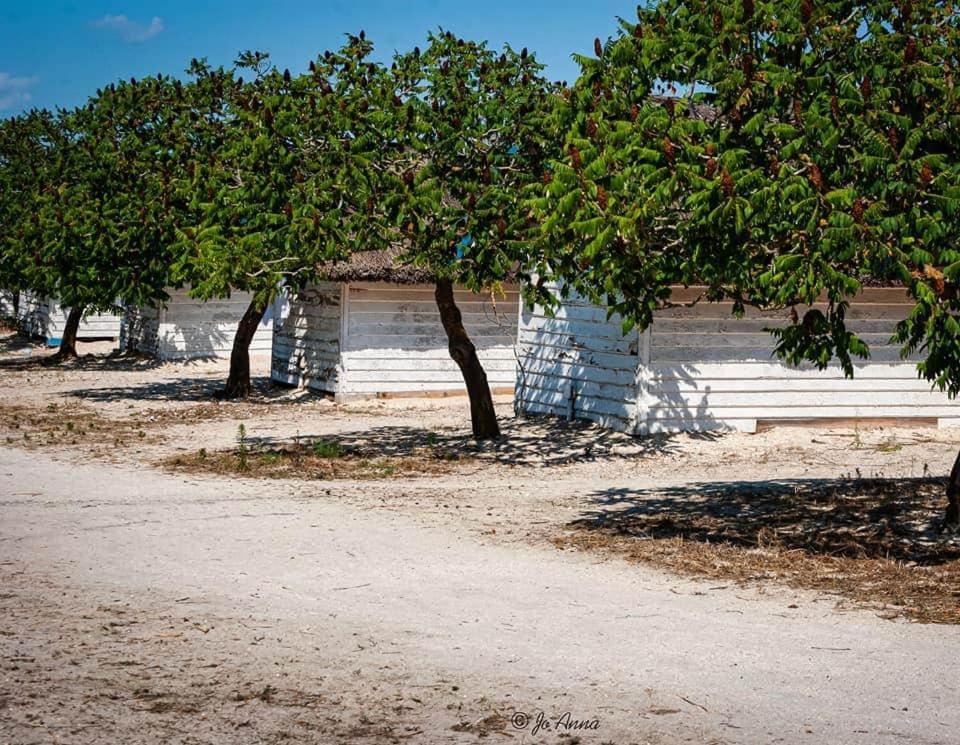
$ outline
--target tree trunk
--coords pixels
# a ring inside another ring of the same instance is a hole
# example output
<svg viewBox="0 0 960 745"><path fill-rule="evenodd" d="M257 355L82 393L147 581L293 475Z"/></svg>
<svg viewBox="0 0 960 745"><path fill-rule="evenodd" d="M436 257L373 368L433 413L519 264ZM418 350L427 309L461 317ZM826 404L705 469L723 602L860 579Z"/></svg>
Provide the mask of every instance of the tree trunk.
<svg viewBox="0 0 960 745"><path fill-rule="evenodd" d="M226 387L221 396L226 399L246 398L251 392L249 347L266 311L267 304L253 299L248 307L239 323L234 340L231 354L230 369Z"/></svg>
<svg viewBox="0 0 960 745"><path fill-rule="evenodd" d="M79 326L83 316L84 309L81 305L77 307L71 307L69 311L58 351L54 356L55 360L59 361L76 358L78 356L76 347L77 337Z"/></svg>
<svg viewBox="0 0 960 745"><path fill-rule="evenodd" d="M442 323L448 339L448 348L450 356L459 366L465 382L470 402L473 436L478 440L496 439L501 436L486 374L477 356L475 347L471 341L463 325L461 313L455 302L452 282L448 280L436 280L435 296Z"/></svg>
<svg viewBox="0 0 960 745"><path fill-rule="evenodd" d="M20 316L20 301L21 295L19 290L12 292L13 317L18 323Z"/></svg>
<svg viewBox="0 0 960 745"><path fill-rule="evenodd" d="M960 455L959 453L952 469L947 487L947 494L948 504L943 525L943 531L952 533L960 532Z"/></svg>

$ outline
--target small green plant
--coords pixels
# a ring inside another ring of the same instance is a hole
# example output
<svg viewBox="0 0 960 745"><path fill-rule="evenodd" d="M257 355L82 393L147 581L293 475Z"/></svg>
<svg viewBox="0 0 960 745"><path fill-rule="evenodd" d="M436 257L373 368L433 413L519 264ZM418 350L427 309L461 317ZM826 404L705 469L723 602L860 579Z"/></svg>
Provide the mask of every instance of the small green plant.
<svg viewBox="0 0 960 745"><path fill-rule="evenodd" d="M65 425L67 431L71 432L74 430L75 426L73 422L71 421L67 421Z"/></svg>
<svg viewBox="0 0 960 745"><path fill-rule="evenodd" d="M898 442L892 434L885 440L877 446L877 451L883 453L894 453L903 449L903 445Z"/></svg>
<svg viewBox="0 0 960 745"><path fill-rule="evenodd" d="M143 430L139 430L138 433L137 432L139 438L141 438L141 439L146 437L146 432Z"/></svg>
<svg viewBox="0 0 960 745"><path fill-rule="evenodd" d="M281 454L278 452L270 452L264 453L261 457L261 461L266 465L272 465L277 463L281 458Z"/></svg>
<svg viewBox="0 0 960 745"><path fill-rule="evenodd" d="M328 459L333 459L342 457L343 453L343 449L339 442L332 440L319 440L314 442L312 447L313 453L316 457Z"/></svg>
<svg viewBox="0 0 960 745"><path fill-rule="evenodd" d="M238 449L237 456L237 464L238 470L243 471L249 470L248 457L248 450L246 441L247 435L246 429L244 424L240 422L237 432Z"/></svg>
<svg viewBox="0 0 960 745"><path fill-rule="evenodd" d="M427 445L431 447L435 447L438 443L439 439L436 433L431 431L427 433L426 437L426 441Z"/></svg>
<svg viewBox="0 0 960 745"><path fill-rule="evenodd" d="M198 454L198 460L203 461L205 461L207 457L207 453L206 448L201 448L199 449Z"/></svg>

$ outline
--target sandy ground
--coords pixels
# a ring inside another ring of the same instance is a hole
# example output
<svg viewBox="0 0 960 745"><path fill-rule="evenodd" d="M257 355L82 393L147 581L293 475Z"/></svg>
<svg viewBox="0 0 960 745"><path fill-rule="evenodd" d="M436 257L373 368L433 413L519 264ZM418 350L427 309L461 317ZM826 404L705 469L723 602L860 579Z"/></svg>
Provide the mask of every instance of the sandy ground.
<svg viewBox="0 0 960 745"><path fill-rule="evenodd" d="M549 545L570 520L602 510L623 496L703 482L838 478L848 474L914 476L947 471L960 441L960 433L923 429L818 430L780 428L753 435L635 441L589 427L512 419L509 401L500 403L507 443L483 449L451 475L361 482L277 481L177 475L155 467L172 454L234 446L240 421L257 442L338 434L404 452L428 434L453 448L467 433L465 399L376 401L341 405L293 393L273 393L257 404L211 404L208 397L224 374L217 364L163 365L87 361L66 371L28 366L0 368L0 407L84 407L114 422L136 422L147 435L118 441L99 431L36 444L9 427L0 434L0 743L476 742L747 743L959 743L960 628L891 622L828 597L773 587L752 589L698 582ZM41 353L7 344L7 360ZM576 719L592 729L566 729Z"/></svg>

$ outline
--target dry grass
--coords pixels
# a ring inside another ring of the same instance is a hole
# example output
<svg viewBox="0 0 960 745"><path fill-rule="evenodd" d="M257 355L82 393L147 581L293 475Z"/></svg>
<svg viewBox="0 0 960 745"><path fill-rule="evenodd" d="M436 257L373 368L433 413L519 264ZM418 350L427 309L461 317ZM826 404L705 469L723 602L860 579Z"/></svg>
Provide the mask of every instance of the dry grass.
<svg viewBox="0 0 960 745"><path fill-rule="evenodd" d="M209 453L202 448L195 453L167 458L160 464L170 469L181 472L262 478L316 480L364 480L446 474L458 471L471 460L444 448L426 446L396 456L384 456L374 447L346 445L335 439L319 439L300 443L271 446L249 446L243 442L234 449Z"/></svg>
<svg viewBox="0 0 960 745"><path fill-rule="evenodd" d="M137 421L114 420L102 417L89 408L79 404L51 404L42 409L13 404L0 404L0 430L6 443L27 449L74 446L86 447L92 452L109 452L121 447L157 441L157 436L150 433Z"/></svg>
<svg viewBox="0 0 960 745"><path fill-rule="evenodd" d="M943 482L931 479L860 479L748 488L744 485L680 490L676 493L604 500L613 507L575 522L570 533L554 538L556 546L606 552L687 575L754 585L770 582L837 595L839 601L876 610L888 618L902 617L921 622L960 624L960 539L936 535L943 508Z"/></svg>

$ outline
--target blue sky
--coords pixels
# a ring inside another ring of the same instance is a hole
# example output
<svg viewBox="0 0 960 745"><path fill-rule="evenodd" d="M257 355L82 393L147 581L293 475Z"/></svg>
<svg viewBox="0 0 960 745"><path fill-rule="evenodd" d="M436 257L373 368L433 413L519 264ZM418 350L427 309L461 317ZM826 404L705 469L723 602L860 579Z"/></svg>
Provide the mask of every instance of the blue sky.
<svg viewBox="0 0 960 745"><path fill-rule="evenodd" d="M0 0L0 118L31 107L73 106L83 102L96 88L119 78L160 73L181 74L191 58L205 56L214 64L230 64L242 48L267 51L279 66L301 71L321 51L338 46L344 32L365 30L385 59L394 49L403 50L422 43L427 31L441 26L465 37L486 40L498 47L507 42L518 48L526 46L547 64L550 78L573 80L577 70L569 55L575 51L590 53L595 36L605 38L616 31L616 15L633 18L636 4L627 0L401 0L318 0L295 2L288 0L235 0L231 2L122 0L111 3L82 0Z"/></svg>

